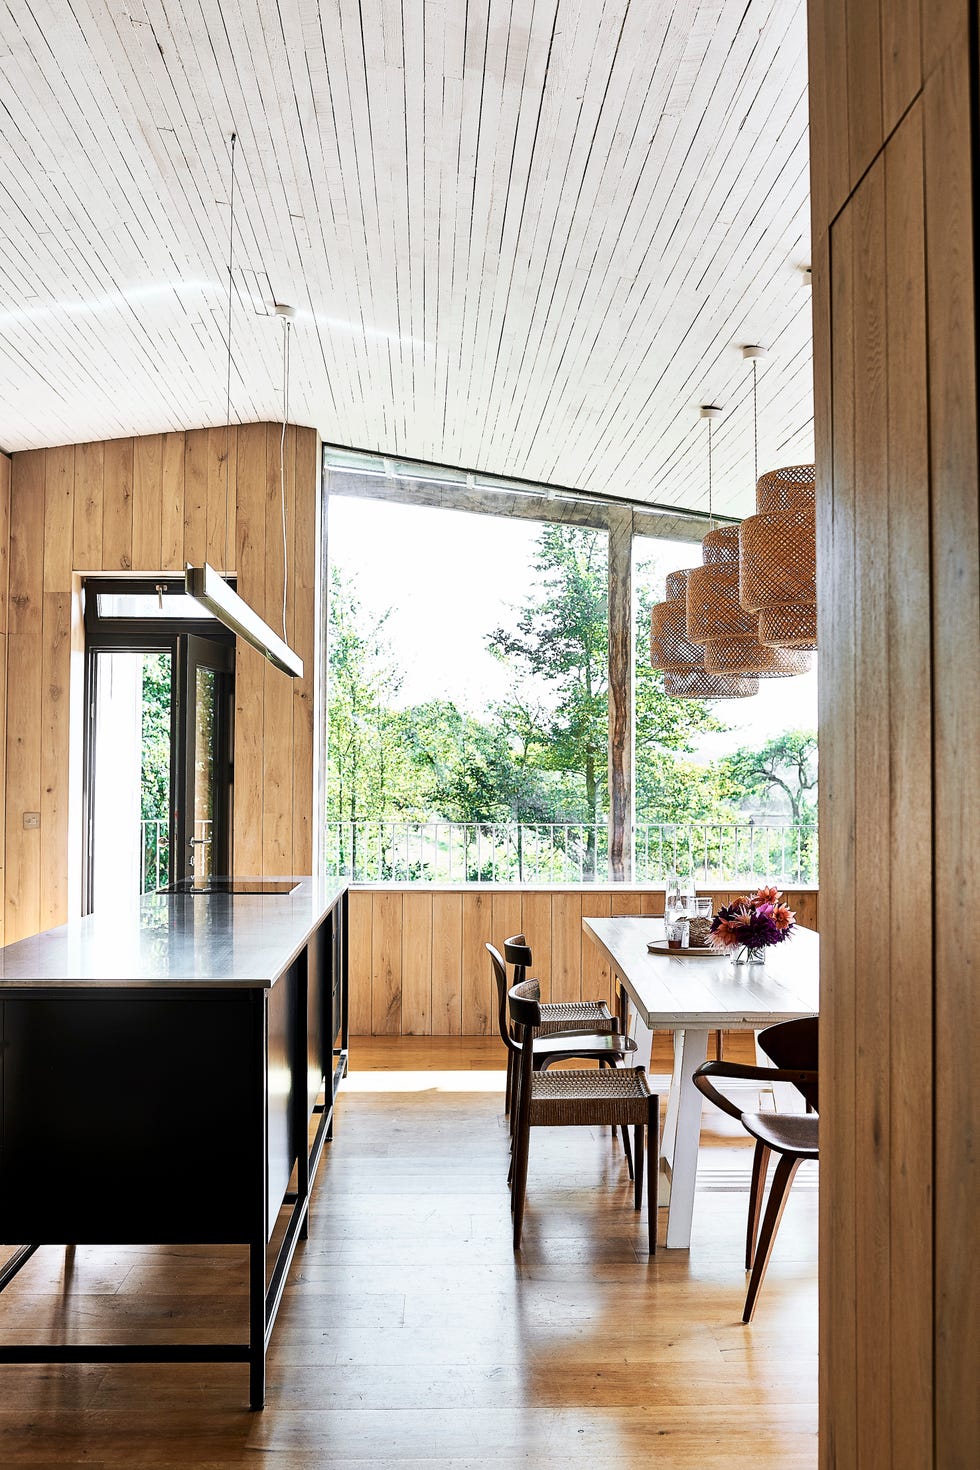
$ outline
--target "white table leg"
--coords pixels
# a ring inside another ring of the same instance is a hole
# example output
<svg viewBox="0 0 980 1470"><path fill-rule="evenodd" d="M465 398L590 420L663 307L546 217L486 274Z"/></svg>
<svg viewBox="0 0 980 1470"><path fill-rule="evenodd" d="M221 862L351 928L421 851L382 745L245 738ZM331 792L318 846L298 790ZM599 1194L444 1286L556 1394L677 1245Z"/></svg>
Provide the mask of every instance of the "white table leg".
<svg viewBox="0 0 980 1470"><path fill-rule="evenodd" d="M661 1151L671 1167L671 1187L666 1242L668 1248L689 1249L697 1170L703 1097L694 1084L693 1073L707 1058L708 1029L687 1029L674 1035L675 1062L664 1145Z"/></svg>

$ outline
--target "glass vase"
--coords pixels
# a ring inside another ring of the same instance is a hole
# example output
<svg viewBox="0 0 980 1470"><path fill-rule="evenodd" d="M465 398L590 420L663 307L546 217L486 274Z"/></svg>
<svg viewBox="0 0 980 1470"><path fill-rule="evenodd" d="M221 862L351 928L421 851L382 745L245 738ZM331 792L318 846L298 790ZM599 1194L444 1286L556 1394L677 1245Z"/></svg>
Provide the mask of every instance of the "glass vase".
<svg viewBox="0 0 980 1470"><path fill-rule="evenodd" d="M732 964L737 967L745 965L765 965L765 947L742 946L733 952L732 959Z"/></svg>

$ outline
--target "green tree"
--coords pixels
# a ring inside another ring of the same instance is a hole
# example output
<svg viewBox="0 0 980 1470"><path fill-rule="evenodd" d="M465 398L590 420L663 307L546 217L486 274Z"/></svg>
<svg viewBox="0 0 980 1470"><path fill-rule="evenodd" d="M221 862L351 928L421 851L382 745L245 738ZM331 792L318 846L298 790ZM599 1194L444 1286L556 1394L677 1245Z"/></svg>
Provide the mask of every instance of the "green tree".
<svg viewBox="0 0 980 1470"><path fill-rule="evenodd" d="M814 808L818 777L817 766L817 736L815 731L788 731L770 739L759 749L743 747L723 762L726 774L731 782L734 793L746 796L753 795L768 800L777 792L788 804L793 822L799 824Z"/></svg>

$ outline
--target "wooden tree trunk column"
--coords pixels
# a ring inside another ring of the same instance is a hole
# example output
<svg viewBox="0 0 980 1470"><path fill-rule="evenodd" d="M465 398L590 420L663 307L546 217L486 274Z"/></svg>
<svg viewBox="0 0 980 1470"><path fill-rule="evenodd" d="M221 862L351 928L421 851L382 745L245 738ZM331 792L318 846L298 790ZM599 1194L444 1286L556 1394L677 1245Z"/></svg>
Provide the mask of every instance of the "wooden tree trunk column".
<svg viewBox="0 0 980 1470"><path fill-rule="evenodd" d="M633 876L634 806L634 738L633 734L634 666L632 615L632 563L633 511L610 509L608 524L608 618L609 838L609 876L614 881L631 881Z"/></svg>

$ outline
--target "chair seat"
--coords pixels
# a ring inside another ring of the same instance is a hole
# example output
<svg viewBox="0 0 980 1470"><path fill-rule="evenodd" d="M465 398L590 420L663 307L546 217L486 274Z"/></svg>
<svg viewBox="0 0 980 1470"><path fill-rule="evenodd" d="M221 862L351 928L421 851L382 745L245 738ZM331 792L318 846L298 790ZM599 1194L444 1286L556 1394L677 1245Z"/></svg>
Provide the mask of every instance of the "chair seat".
<svg viewBox="0 0 980 1470"><path fill-rule="evenodd" d="M611 1059L637 1050L637 1043L631 1038L611 1033L563 1032L548 1036L535 1036L533 1043L534 1058L581 1057L588 1054Z"/></svg>
<svg viewBox="0 0 980 1470"><path fill-rule="evenodd" d="M532 1125L559 1126L646 1124L649 1118L649 1101L651 1094L643 1068L541 1071L532 1074L530 1120Z"/></svg>
<svg viewBox="0 0 980 1470"><path fill-rule="evenodd" d="M547 1002L541 1004L542 1025L536 1029L536 1036L550 1035L572 1026L582 1027L605 1032L613 1030L617 1022L604 1002L598 1001L580 1001L576 1002Z"/></svg>
<svg viewBox="0 0 980 1470"><path fill-rule="evenodd" d="M780 1153L791 1154L804 1159L816 1159L818 1155L818 1140L819 1118L816 1114L760 1113L742 1113L742 1122L747 1131L765 1146Z"/></svg>

